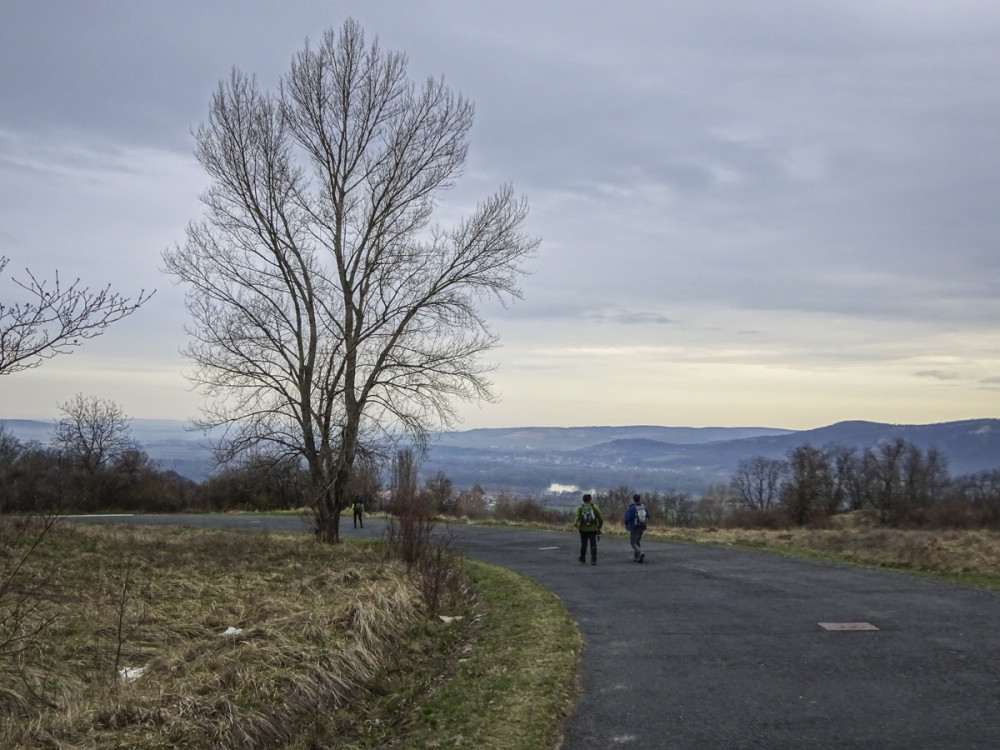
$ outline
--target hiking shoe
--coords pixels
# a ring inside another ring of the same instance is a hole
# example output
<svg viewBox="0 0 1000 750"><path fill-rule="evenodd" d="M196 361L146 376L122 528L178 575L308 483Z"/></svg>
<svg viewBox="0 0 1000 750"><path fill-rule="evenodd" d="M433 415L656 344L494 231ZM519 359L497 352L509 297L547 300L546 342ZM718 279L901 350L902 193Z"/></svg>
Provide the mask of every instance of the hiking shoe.
<svg viewBox="0 0 1000 750"><path fill-rule="evenodd" d="M586 557L582 556L578 558L580 563L585 563L585 558Z"/></svg>
<svg viewBox="0 0 1000 750"><path fill-rule="evenodd" d="M594 560L591 560L591 565L595 565L597 564L596 559L592 559Z"/></svg>
<svg viewBox="0 0 1000 750"><path fill-rule="evenodd" d="M637 562L641 563L644 561L645 555L643 552L639 557L637 561Z"/></svg>

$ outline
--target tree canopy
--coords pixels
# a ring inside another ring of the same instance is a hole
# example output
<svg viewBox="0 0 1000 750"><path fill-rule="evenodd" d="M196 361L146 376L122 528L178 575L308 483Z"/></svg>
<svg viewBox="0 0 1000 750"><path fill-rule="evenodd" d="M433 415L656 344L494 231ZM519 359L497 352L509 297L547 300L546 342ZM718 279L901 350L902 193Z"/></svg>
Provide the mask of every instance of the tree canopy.
<svg viewBox="0 0 1000 750"><path fill-rule="evenodd" d="M299 455L309 468L318 536L333 542L357 455L403 433L421 441L429 427L454 422L454 399L491 399L493 395L483 354L498 344L479 307L485 296L506 302L520 296L521 263L538 245L522 231L529 207L505 184L451 228L431 222L435 207L465 168L474 105L436 78L417 86L406 75L406 56L367 42L362 27L350 19L298 53L275 91L262 90L253 77L234 69L214 93L207 120L196 130L196 155L212 181L203 198L205 217L189 225L185 243L163 254L168 270L188 285L187 306L193 321L187 354L195 364L194 379L207 397L200 426L227 428L220 455L225 459L265 445L277 455Z"/></svg>

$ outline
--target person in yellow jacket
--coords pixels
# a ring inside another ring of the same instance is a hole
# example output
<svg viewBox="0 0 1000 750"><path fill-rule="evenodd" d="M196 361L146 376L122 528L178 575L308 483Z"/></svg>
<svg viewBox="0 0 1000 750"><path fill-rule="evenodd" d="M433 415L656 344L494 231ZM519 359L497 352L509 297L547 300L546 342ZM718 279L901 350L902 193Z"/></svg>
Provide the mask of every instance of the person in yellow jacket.
<svg viewBox="0 0 1000 750"><path fill-rule="evenodd" d="M591 565L597 565L597 539L603 526L603 517L600 510L594 503L590 494L585 494L581 505L577 508L574 518L574 528L580 532L581 544L579 563L585 563L587 547L590 547Z"/></svg>

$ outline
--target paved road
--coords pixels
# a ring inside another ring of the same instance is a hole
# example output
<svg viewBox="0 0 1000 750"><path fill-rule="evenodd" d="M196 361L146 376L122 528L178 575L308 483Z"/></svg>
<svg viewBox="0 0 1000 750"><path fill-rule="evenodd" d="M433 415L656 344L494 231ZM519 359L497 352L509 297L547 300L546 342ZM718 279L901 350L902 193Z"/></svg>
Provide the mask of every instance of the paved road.
<svg viewBox="0 0 1000 750"><path fill-rule="evenodd" d="M1000 595L890 573L779 557L772 554L647 541L647 563L634 565L626 538L605 536L600 543L598 566L577 563L578 540L575 534L462 526L453 528L462 549L470 556L510 567L540 582L560 597L585 637L582 672L583 694L567 724L564 750L602 750L613 748L696 750L759 748L998 750L1000 741ZM353 529L347 521L343 535L380 535L383 525L370 521L363 531ZM828 631L820 623L873 628ZM285 529L303 529L297 519L283 519Z"/></svg>

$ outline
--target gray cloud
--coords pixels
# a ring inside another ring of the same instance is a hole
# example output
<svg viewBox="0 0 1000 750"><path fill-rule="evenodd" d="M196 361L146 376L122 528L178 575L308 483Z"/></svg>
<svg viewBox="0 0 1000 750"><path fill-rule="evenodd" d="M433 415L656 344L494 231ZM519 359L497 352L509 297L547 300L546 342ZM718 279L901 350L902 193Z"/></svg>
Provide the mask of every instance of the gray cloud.
<svg viewBox="0 0 1000 750"><path fill-rule="evenodd" d="M102 274L125 289L156 275L158 251L182 237L184 223L197 215L198 173L192 162L190 129L203 118L215 83L235 64L272 87L304 40L354 15L385 46L407 52L413 76L441 75L478 105L468 174L441 206L452 217L509 179L532 205L529 231L544 240L524 285L525 302L495 314L497 327L524 370L559 372L554 360L530 361L536 345L555 357L561 343L667 347L678 360L706 357L712 346L725 361L845 369L890 362L910 381L990 384L999 317L1000 157L1000 5L982 0L951 4L780 0L768 3L511 2L485 6L442 0L387 6L348 0L277 5L264 0L146 3L9 0L0 7L0 179L0 225L5 246L83 275ZM157 325L179 331L184 312L163 306ZM880 393L858 407L888 402Z"/></svg>
<svg viewBox="0 0 1000 750"><path fill-rule="evenodd" d="M632 311L601 309L595 310L586 310L582 312L580 317L585 320L606 323L626 325L630 326L637 325L669 325L677 322L659 312L641 311Z"/></svg>
<svg viewBox="0 0 1000 750"><path fill-rule="evenodd" d="M925 370L914 373L917 377L926 378L943 381L953 381L959 379L960 377L959 373L936 370Z"/></svg>

